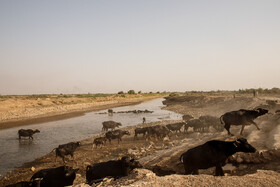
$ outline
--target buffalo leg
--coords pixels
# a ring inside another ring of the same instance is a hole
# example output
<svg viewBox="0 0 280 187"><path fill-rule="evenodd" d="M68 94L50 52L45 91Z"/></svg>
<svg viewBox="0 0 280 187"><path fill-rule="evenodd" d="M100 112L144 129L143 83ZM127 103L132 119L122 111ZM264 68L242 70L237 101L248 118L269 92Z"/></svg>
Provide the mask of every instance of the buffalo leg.
<svg viewBox="0 0 280 187"><path fill-rule="evenodd" d="M74 162L74 156L75 155L71 154L72 159Z"/></svg>
<svg viewBox="0 0 280 187"><path fill-rule="evenodd" d="M224 176L224 173L222 168L219 164L218 166L216 166L215 176Z"/></svg>
<svg viewBox="0 0 280 187"><path fill-rule="evenodd" d="M198 175L199 173L198 169L194 169L192 172L193 175Z"/></svg>
<svg viewBox="0 0 280 187"><path fill-rule="evenodd" d="M118 144L123 140L120 138L118 138Z"/></svg>
<svg viewBox="0 0 280 187"><path fill-rule="evenodd" d="M230 134L230 125L225 124L224 128L228 131L228 135L234 136L233 135L231 132Z"/></svg>
<svg viewBox="0 0 280 187"><path fill-rule="evenodd" d="M242 135L245 125L243 123L240 133L240 135Z"/></svg>
<svg viewBox="0 0 280 187"><path fill-rule="evenodd" d="M260 129L257 124L253 121L251 122L256 126L259 131Z"/></svg>
<svg viewBox="0 0 280 187"><path fill-rule="evenodd" d="M189 168L185 167L185 174L188 175L193 173L194 169L193 168Z"/></svg>

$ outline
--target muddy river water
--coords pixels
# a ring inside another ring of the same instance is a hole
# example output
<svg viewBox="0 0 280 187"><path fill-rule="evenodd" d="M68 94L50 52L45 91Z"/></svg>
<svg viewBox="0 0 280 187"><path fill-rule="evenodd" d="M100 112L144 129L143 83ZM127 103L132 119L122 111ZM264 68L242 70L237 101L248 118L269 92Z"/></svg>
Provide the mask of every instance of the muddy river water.
<svg viewBox="0 0 280 187"><path fill-rule="evenodd" d="M123 127L136 125L142 123L142 118L145 117L147 123L162 120L176 120L181 119L181 115L173 112L160 109L163 107L162 98L144 102L137 105L113 108L115 112L121 111L144 110L154 111L151 113L142 113L138 114L130 113L116 113L112 116L105 114L99 114L103 112L107 112L107 110L86 113L85 115L68 119L24 126L1 130L0 131L0 174L3 175L8 171L20 166L24 163L31 161L50 152L59 145L73 141L77 141L89 138L100 133L102 128L102 122L109 120L117 121L122 123ZM34 140L30 141L27 139L19 141L17 133L19 129L39 129L41 133L33 134Z"/></svg>

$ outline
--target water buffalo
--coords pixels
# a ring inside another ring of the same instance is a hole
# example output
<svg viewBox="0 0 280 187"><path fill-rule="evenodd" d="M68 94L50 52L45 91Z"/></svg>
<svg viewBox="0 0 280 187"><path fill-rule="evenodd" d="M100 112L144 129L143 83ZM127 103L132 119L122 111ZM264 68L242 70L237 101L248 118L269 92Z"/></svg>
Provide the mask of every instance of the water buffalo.
<svg viewBox="0 0 280 187"><path fill-rule="evenodd" d="M194 118L193 116L187 114L185 115L184 116L183 114L182 119L187 122L188 121Z"/></svg>
<svg viewBox="0 0 280 187"><path fill-rule="evenodd" d="M6 187L40 187L40 185L41 179L37 179L31 182L29 181L25 181L17 182L17 183L5 186Z"/></svg>
<svg viewBox="0 0 280 187"><path fill-rule="evenodd" d="M33 134L41 132L37 129L36 130L28 129L20 129L19 131L18 129L18 135L20 140L22 135L24 137L29 137L30 140L30 137L33 141Z"/></svg>
<svg viewBox="0 0 280 187"><path fill-rule="evenodd" d="M137 128L133 131L135 131L135 134L134 139L137 139L137 135L139 134L143 134L143 136L144 138L148 130L148 127L144 127L142 128Z"/></svg>
<svg viewBox="0 0 280 187"><path fill-rule="evenodd" d="M108 115L111 116L113 115L113 109L108 109Z"/></svg>
<svg viewBox="0 0 280 187"><path fill-rule="evenodd" d="M199 118L204 124L204 129L205 127L204 131L207 130L207 132L210 126L211 126L218 131L223 131L223 127L220 123L220 121L218 117L210 116L211 115L206 115L204 116L200 116Z"/></svg>
<svg viewBox="0 0 280 187"><path fill-rule="evenodd" d="M58 156L62 158L64 164L65 162L64 156L65 157L67 155L71 155L71 156L74 161L74 152L76 149L76 148L80 146L80 142L70 142L70 143L59 145L57 149L56 147L55 150L54 148L56 155L55 163L57 160L57 158Z"/></svg>
<svg viewBox="0 0 280 187"><path fill-rule="evenodd" d="M205 124L204 126L204 122L199 119L191 119L193 120L189 120L184 126L184 132L187 132L189 127L192 127L194 131L195 132L199 131L203 131Z"/></svg>
<svg viewBox="0 0 280 187"><path fill-rule="evenodd" d="M61 187L73 185L73 182L76 176L76 171L77 173L78 169L73 169L72 167L66 166L62 166L55 168L43 169L37 172L31 177L30 181L33 181L37 179L37 178L41 179L40 183L40 187Z"/></svg>
<svg viewBox="0 0 280 187"><path fill-rule="evenodd" d="M102 123L103 125L102 131L106 131L105 132L109 130L107 129L112 129L113 130L117 127L122 126L122 124L118 122L110 121L105 121Z"/></svg>
<svg viewBox="0 0 280 187"><path fill-rule="evenodd" d="M177 132L181 132L182 125L183 126L187 123L183 122L178 122L180 123L175 123L166 125L167 128L171 131L175 131L177 134Z"/></svg>
<svg viewBox="0 0 280 187"><path fill-rule="evenodd" d="M225 113L225 114L220 117L221 124L224 124L224 128L227 130L229 135L233 135L234 134L230 133L230 126L233 125L242 125L241 132L240 130L240 134L241 136L245 126L246 125L254 124L257 128L259 130L260 130L256 123L253 120L260 116L265 114L268 113L268 110L260 108L259 108L255 110L249 110L241 109L237 111L233 111Z"/></svg>
<svg viewBox="0 0 280 187"><path fill-rule="evenodd" d="M142 167L140 163L137 161L126 156L125 156L118 160L113 160L105 162L97 163L92 165L88 165L86 169L86 180L88 184L92 185L92 184L95 180L102 179L102 178L110 176L116 178L124 176L127 176L131 170L135 169L133 168L138 168Z"/></svg>
<svg viewBox="0 0 280 187"><path fill-rule="evenodd" d="M107 138L105 137L99 137L94 139L92 149L93 149L95 144L96 148L97 148L99 144L100 146L106 144Z"/></svg>
<svg viewBox="0 0 280 187"><path fill-rule="evenodd" d="M228 142L224 141L214 140L209 141L202 145L193 148L182 154L180 158L181 162L184 164L185 174L199 174L198 169L206 169L212 167L216 167L215 176L223 176L224 174L222 167L225 165L227 158L237 152L242 152L251 153L256 151L256 149L248 143L246 139L242 138L233 141Z"/></svg>
<svg viewBox="0 0 280 187"><path fill-rule="evenodd" d="M151 137L155 137L157 139L162 139L167 136L169 137L170 131L166 126L159 125L155 125L155 126L148 127L147 129L148 135L148 139L151 139Z"/></svg>
<svg viewBox="0 0 280 187"><path fill-rule="evenodd" d="M105 134L106 137L109 141L111 144L111 139L118 139L118 144L121 140L122 141L121 137L125 135L129 135L131 134L127 131L117 130L113 131L110 131Z"/></svg>

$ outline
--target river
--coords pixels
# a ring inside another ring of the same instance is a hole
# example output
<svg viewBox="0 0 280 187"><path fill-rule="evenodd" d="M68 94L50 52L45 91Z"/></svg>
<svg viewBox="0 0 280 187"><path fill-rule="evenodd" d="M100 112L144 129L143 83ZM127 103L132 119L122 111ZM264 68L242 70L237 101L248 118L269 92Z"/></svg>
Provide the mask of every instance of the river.
<svg viewBox="0 0 280 187"><path fill-rule="evenodd" d="M100 133L102 128L102 122L105 121L111 120L122 123L122 127L133 126L142 123L142 118L145 117L147 123L162 120L177 120L182 119L180 114L160 109L164 106L162 103L163 99L159 98L141 103L137 105L126 106L113 108L114 112L122 111L141 110L149 110L154 112L152 113L142 113L138 114L130 113L116 113L112 116L105 114L98 114L103 112L107 112L107 110L103 110L96 112L89 112L82 116L56 121L42 123L29 125L7 129L0 130L0 174L4 175L15 167L19 167L26 162L29 162L50 152L59 145L73 141L78 141L89 138ZM19 141L17 133L19 129L39 129L40 133L33 134L34 141L29 141L28 139Z"/></svg>

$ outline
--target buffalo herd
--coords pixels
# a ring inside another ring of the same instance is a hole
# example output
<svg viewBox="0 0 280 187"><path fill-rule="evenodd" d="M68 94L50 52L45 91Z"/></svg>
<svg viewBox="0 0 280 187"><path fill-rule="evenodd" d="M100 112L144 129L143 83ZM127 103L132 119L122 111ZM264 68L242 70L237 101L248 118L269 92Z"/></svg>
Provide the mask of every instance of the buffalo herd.
<svg viewBox="0 0 280 187"><path fill-rule="evenodd" d="M230 131L230 125L241 125L241 135L246 125L254 124L259 129L257 124L253 120L260 116L268 113L268 110L260 108L253 110L248 110L242 109L225 113L219 118L207 115L195 118L190 115L182 115L182 122L173 123L165 125L158 125L142 127L138 127L134 129L134 140L138 139L140 134L145 139L152 140L150 139L162 140L166 137L172 136L172 134L187 133L191 130L194 132L206 133L211 128L217 131L221 131L225 128L229 135L233 135ZM185 174L198 174L198 169L206 169L212 167L216 167L215 176L223 176L224 174L222 167L225 165L227 158L237 152L251 153L257 151L254 147L248 143L245 138L240 138L234 141L228 141L212 140L196 147L190 149L181 155L180 160L184 164ZM54 186L56 187L72 185L78 170L65 165L65 156L70 155L74 161L74 151L80 146L80 142L71 142L66 144L60 145L55 149L56 161L57 157L61 157L64 165L56 168L43 169L37 172L31 177L30 181L23 181L10 186ZM101 181L106 177L118 178L123 176L127 176L132 169L142 167L140 163L134 159L124 155L120 160L110 160L106 162L95 163L86 167L86 182L91 185ZM115 129L123 125L119 122L111 121L104 121L102 129L104 135L94 139L92 149L106 145L107 139L111 145L113 139L118 140L118 144L122 141L122 137L126 135L130 135L130 131ZM33 140L32 135L41 131L38 130L21 129L18 132L19 139L26 137ZM109 109L108 113L112 114L113 110ZM147 119L143 118L143 124Z"/></svg>

